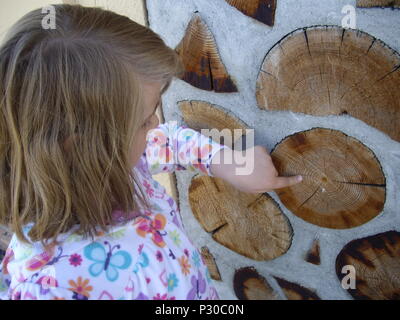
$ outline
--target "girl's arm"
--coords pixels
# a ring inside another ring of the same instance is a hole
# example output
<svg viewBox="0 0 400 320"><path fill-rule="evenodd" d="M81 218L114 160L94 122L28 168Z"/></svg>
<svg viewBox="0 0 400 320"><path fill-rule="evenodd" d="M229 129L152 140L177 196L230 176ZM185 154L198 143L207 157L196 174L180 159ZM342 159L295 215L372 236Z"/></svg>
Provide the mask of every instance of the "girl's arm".
<svg viewBox="0 0 400 320"><path fill-rule="evenodd" d="M266 148L258 145L243 151L239 151L228 149L221 150L221 152L216 153L210 167L214 176L224 179L240 191L251 193L263 193L297 184L302 181L302 176L298 175L297 176L283 177L279 175Z"/></svg>
<svg viewBox="0 0 400 320"><path fill-rule="evenodd" d="M255 146L244 151L235 151L228 147L215 142L209 137L204 136L198 132L183 125L178 126L176 121L171 121L160 125L156 128L149 131L147 138L147 144L145 153L150 173L155 174L163 172L171 172L177 170L184 170L199 171L209 176L222 178L241 191L251 193L262 193L293 185L301 182L301 176L284 177L280 177L265 147L261 146Z"/></svg>

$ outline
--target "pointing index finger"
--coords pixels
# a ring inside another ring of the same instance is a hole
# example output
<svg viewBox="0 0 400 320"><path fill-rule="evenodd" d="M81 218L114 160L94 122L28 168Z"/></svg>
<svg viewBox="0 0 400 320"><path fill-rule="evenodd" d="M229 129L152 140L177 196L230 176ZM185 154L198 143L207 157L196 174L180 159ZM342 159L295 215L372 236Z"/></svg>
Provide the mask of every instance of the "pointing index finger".
<svg viewBox="0 0 400 320"><path fill-rule="evenodd" d="M284 177L277 177L275 181L274 189L277 189L286 187L294 185L300 183L302 180L302 176L300 175L296 175L298 176Z"/></svg>

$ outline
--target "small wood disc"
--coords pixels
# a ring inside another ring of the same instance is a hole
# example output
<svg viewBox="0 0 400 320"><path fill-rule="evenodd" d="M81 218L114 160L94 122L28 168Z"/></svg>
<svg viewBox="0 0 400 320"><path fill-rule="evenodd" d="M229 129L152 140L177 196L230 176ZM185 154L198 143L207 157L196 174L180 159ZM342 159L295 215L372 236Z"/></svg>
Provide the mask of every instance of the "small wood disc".
<svg viewBox="0 0 400 320"><path fill-rule="evenodd" d="M297 133L287 137L278 144L271 153L272 160L278 172L282 176L303 175L303 181L293 186L275 190L283 204L296 215L308 222L323 227L337 229L343 229L355 227L364 224L375 217L382 211L385 200L385 178L380 165L373 152L359 141L339 131L322 128L313 128L313 129Z"/></svg>
<svg viewBox="0 0 400 320"><path fill-rule="evenodd" d="M221 107L202 101L191 100L193 101L182 101L178 103L180 109L185 122L190 128L201 132L201 129L216 129L218 133L222 134L215 138L224 138L223 141L216 139L212 139L216 142L227 146L233 149L236 141L244 135L246 135L246 129L250 129L243 121L239 119L230 112L221 108ZM227 131L225 136L224 130Z"/></svg>
<svg viewBox="0 0 400 320"><path fill-rule="evenodd" d="M316 265L320 265L321 264L320 255L320 247L319 242L318 240L314 240L310 249L307 253L305 257L305 261Z"/></svg>
<svg viewBox="0 0 400 320"><path fill-rule="evenodd" d="M239 300L278 300L279 298L277 294L273 290L264 277L260 275L254 267L245 267L235 271L233 282L234 291Z"/></svg>
<svg viewBox="0 0 400 320"><path fill-rule="evenodd" d="M254 194L241 192L222 179L201 175L193 177L189 190L189 200L192 211L195 217L206 231L212 233L213 239L228 248L242 255L255 260L271 260L284 254L290 248L292 236L292 230L289 222L280 209L276 202L267 194Z"/></svg>
<svg viewBox="0 0 400 320"><path fill-rule="evenodd" d="M336 260L336 272L340 282L344 281L349 286L348 291L355 299L382 300L400 300L400 233L395 230L386 232L360 239L354 240L345 245L339 254ZM350 272L343 270L343 266L352 266L355 270L355 287L351 288L351 282L343 278L349 276Z"/></svg>
<svg viewBox="0 0 400 320"><path fill-rule="evenodd" d="M220 57L213 35L206 25L201 19L199 14L195 13L188 26L184 37L175 50L181 57L185 68L185 72L182 79L192 85L200 89L218 92L237 92L237 87L229 75Z"/></svg>
<svg viewBox="0 0 400 320"><path fill-rule="evenodd" d="M233 6L244 14L261 22L269 26L273 26L274 22L276 7L276 0L226 0L229 4Z"/></svg>
<svg viewBox="0 0 400 320"><path fill-rule="evenodd" d="M215 280L220 281L222 280L221 277L218 267L215 260L213 256L210 252L207 246L203 246L201 249L201 254L204 261L208 268L210 273L210 277Z"/></svg>
<svg viewBox="0 0 400 320"><path fill-rule="evenodd" d="M279 285L282 289L289 301L290 300L321 300L319 296L313 291L300 285L296 283L290 282L284 279L278 277L274 277L277 281Z"/></svg>

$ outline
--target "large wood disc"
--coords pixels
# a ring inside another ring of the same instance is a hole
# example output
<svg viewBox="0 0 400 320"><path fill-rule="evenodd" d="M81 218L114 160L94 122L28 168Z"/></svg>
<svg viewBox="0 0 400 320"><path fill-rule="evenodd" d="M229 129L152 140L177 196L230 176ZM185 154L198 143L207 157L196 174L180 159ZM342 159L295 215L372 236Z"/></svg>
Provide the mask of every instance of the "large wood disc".
<svg viewBox="0 0 400 320"><path fill-rule="evenodd" d="M224 130L228 130L231 138L230 140L228 134L223 141L214 138L220 138L218 137L213 137L213 140L218 143L223 144L233 149L235 143L241 136L246 134L246 129L250 128L241 120L228 111L223 110L221 107L202 101L191 101L182 101L178 103L180 109L185 122L190 128L201 132L201 129L215 129L222 134L224 134ZM235 130L237 133L235 136Z"/></svg>
<svg viewBox="0 0 400 320"><path fill-rule="evenodd" d="M276 8L276 0L226 0L226 2L233 6L244 14L257 20L267 25L272 26L274 25L275 12Z"/></svg>
<svg viewBox="0 0 400 320"><path fill-rule="evenodd" d="M221 60L213 35L197 13L195 13L188 26L184 37L175 50L181 57L185 67L185 71L182 79L192 85L200 89L218 92L237 92L237 88L226 70L224 65Z"/></svg>
<svg viewBox="0 0 400 320"><path fill-rule="evenodd" d="M396 231L389 231L364 238L351 241L341 250L336 260L336 272L340 282L349 272L342 272L343 266L349 265L354 267L356 279L355 288L350 288L346 290L356 299L389 300L400 300L400 233Z"/></svg>
<svg viewBox="0 0 400 320"><path fill-rule="evenodd" d="M400 120L400 66L400 57L398 53L391 49L379 40L364 32L332 26L321 26L301 29L295 31L285 37L270 50L263 61L257 81L256 93L258 105L261 109L276 110L288 110L317 116L346 114L359 119L389 135L392 139L400 141L400 131L398 127Z"/></svg>
<svg viewBox="0 0 400 320"><path fill-rule="evenodd" d="M271 260L284 254L290 248L292 236L292 230L289 222L283 214L275 201L268 194L253 194L241 192L222 179L200 175L193 178L189 190L189 200L192 211L195 217L206 231L212 233L213 239L228 248L242 255L255 260Z"/></svg>
<svg viewBox="0 0 400 320"><path fill-rule="evenodd" d="M344 229L359 226L371 220L382 211L385 200L385 179L380 165L372 151L356 139L346 135L340 131L321 128L313 128L313 129L297 133L287 137L278 144L271 153L272 160L279 174L284 176L303 175L303 181L293 186L275 190L286 207L299 217L310 223L323 227L337 229Z"/></svg>

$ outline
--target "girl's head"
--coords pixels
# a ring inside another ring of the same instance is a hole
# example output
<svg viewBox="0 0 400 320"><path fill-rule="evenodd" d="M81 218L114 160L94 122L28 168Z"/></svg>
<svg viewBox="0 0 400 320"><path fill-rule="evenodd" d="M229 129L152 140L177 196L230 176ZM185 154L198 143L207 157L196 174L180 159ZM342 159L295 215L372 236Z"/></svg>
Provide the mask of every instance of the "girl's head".
<svg viewBox="0 0 400 320"><path fill-rule="evenodd" d="M167 88L173 77L181 75L183 68L176 52L165 45L162 39L150 29L138 24L126 17L98 8L89 8L76 5L54 5L56 12L56 29L42 29L42 20L45 15L40 8L28 13L11 28L0 50L0 223L8 225L18 238L25 241L22 231L23 225L34 222L29 235L32 241L55 239L59 233L68 231L72 226L79 224L78 234L95 236L97 226L105 230L112 220L112 211L117 208L127 214L139 208L139 202L148 208L148 203L132 168L144 151L147 132L159 123L153 111L160 98L160 94Z"/></svg>

